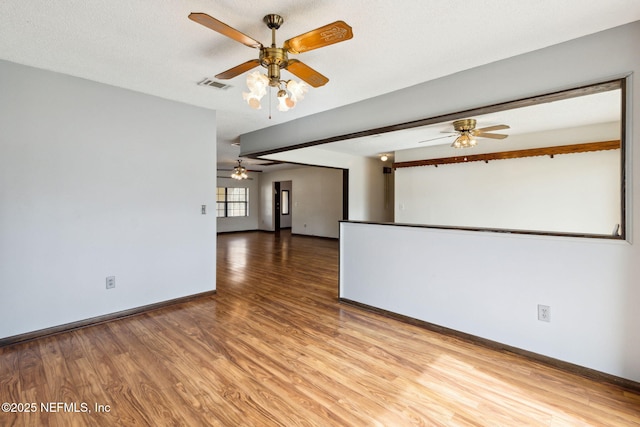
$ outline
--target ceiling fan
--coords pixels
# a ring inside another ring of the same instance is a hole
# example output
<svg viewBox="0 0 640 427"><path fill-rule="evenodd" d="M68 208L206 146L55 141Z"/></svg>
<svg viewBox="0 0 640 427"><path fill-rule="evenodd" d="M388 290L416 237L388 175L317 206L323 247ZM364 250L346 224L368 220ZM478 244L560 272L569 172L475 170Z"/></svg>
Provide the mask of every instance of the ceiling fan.
<svg viewBox="0 0 640 427"><path fill-rule="evenodd" d="M248 176L247 172L260 172L256 171L247 170L242 164L242 160L238 159L237 164L233 169L228 171L232 171L231 175L224 177L219 175L218 178L232 178L238 180L253 179ZM225 170L227 169L219 169L219 171Z"/></svg>
<svg viewBox="0 0 640 427"><path fill-rule="evenodd" d="M260 50L258 59L252 59L214 76L220 79L231 79L260 65L268 70L266 75L256 72L250 74L246 80L251 93L243 93L243 97L252 108L260 108L260 100L266 93L268 87L278 88L279 108L282 112L293 108L298 100L302 99L308 88L305 83L299 83L292 80L281 80L280 70L285 69L293 74L309 85L316 88L324 85L330 80L312 68L296 59L289 59L287 54L298 54L347 40L353 37L352 28L343 21L337 21L286 40L281 47L276 47L276 30L280 28L284 20L280 15L274 14L267 15L262 19L272 33L272 41L269 47L216 19L204 13L190 13L189 19L243 44Z"/></svg>
<svg viewBox="0 0 640 427"><path fill-rule="evenodd" d="M457 135L457 137L451 146L454 148L469 148L477 145L476 137L477 138L505 139L509 136L505 134L490 133L493 131L507 129L511 128L507 125L503 124L476 129L477 120L473 119L464 119L455 121L453 123L454 132L445 132L455 134L418 142L421 143L431 141L443 138L449 138Z"/></svg>

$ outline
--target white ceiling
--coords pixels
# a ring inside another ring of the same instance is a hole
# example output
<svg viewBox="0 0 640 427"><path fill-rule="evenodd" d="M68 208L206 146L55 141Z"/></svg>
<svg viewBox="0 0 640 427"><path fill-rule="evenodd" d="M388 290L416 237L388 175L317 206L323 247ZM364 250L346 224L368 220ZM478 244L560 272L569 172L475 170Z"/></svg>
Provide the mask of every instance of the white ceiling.
<svg viewBox="0 0 640 427"><path fill-rule="evenodd" d="M217 110L218 166L228 168L238 156L239 148L233 145L241 134L358 101L474 67L635 21L640 20L640 0L583 1L577 0L404 0L397 2L370 0L282 0L278 1L248 0L240 2L236 0L1 0L0 5L0 59L72 75L194 105ZM258 56L258 52L187 19L189 12L205 12L267 45L270 40L270 31L261 20L267 13L278 13L286 19L278 34L278 42L337 20L343 20L353 27L354 39L295 56L331 79L326 86L311 90L295 109L283 114L274 109L271 120L267 109L251 110L242 99L241 93L245 88L244 75L225 82L232 86L224 91L198 86L197 82Z"/></svg>

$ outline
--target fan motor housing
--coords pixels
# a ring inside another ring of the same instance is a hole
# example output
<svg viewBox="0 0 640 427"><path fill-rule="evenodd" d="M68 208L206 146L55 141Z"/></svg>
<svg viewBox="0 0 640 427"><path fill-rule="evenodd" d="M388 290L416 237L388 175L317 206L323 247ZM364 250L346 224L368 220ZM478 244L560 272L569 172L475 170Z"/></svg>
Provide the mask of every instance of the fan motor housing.
<svg viewBox="0 0 640 427"><path fill-rule="evenodd" d="M280 48L271 47L261 48L259 58L261 65L267 68L270 66L268 65L276 64L280 68L285 68L288 64L288 57L287 53L284 49Z"/></svg>
<svg viewBox="0 0 640 427"><path fill-rule="evenodd" d="M267 74L271 86L276 86L280 79L280 69L288 67L288 56L286 51L281 48L269 47L267 48L262 48L259 55L260 64L268 70Z"/></svg>
<svg viewBox="0 0 640 427"><path fill-rule="evenodd" d="M459 132L464 131L470 131L476 128L476 120L474 119L464 119L462 120L458 120L453 122L453 126L455 130Z"/></svg>

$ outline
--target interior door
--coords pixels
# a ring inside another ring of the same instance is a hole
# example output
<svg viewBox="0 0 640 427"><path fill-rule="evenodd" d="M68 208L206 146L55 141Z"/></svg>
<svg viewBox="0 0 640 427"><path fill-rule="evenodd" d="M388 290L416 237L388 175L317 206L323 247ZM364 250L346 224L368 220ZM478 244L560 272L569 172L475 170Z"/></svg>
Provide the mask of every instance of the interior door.
<svg viewBox="0 0 640 427"><path fill-rule="evenodd" d="M274 194L273 198L274 212L274 230L279 231L281 227L280 215L281 213L280 196L281 188L280 190L281 185L280 182L274 182Z"/></svg>

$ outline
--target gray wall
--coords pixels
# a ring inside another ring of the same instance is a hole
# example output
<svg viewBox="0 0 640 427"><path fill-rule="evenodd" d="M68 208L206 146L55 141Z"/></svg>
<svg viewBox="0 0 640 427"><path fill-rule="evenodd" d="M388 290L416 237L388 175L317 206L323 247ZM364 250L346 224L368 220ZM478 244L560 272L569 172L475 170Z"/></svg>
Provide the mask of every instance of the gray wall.
<svg viewBox="0 0 640 427"><path fill-rule="evenodd" d="M245 181L240 181L224 178L217 178L217 186L239 187L248 187L250 196L249 216L234 218L217 218L217 232L229 232L249 230L258 230L273 231L275 225L273 216L274 212L273 200L274 182L282 182L282 189L291 189L291 215L281 215L281 227L291 227L293 233L332 237L338 237L338 222L341 218L342 208L342 171L338 169L310 167L297 167L272 172L250 173L253 180ZM218 176L223 176L226 172L219 171Z"/></svg>
<svg viewBox="0 0 640 427"><path fill-rule="evenodd" d="M334 168L347 169L349 173L349 207L348 218L354 220L388 222L393 221L393 188L390 188L385 198L385 186L393 186L393 176L383 175L383 166L390 166L389 161L385 164L378 159L363 157L324 149L319 145L275 154L267 157L286 162L309 164Z"/></svg>
<svg viewBox="0 0 640 427"><path fill-rule="evenodd" d="M293 234L298 234L338 238L338 222L342 217L342 171L338 169L310 167L302 167L293 169L286 169L262 174L260 178L261 197L260 202L260 229L274 231L273 204L273 196L274 182L291 181L292 186L291 223L291 230Z"/></svg>
<svg viewBox="0 0 640 427"><path fill-rule="evenodd" d="M200 215L201 204L215 206L216 124L215 112L73 77L0 61L0 270L0 337L7 337L215 289L215 214ZM116 289L105 290L105 276L116 276Z"/></svg>

